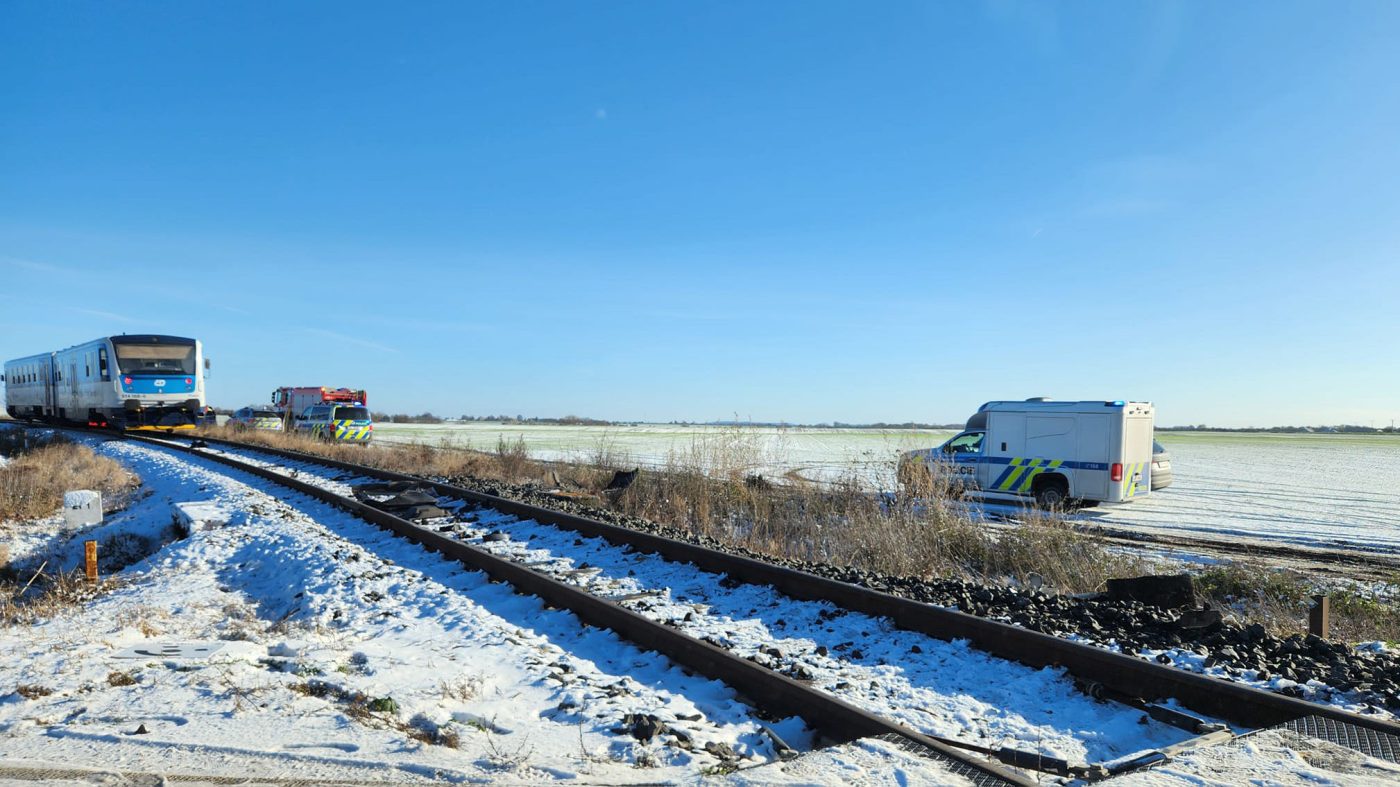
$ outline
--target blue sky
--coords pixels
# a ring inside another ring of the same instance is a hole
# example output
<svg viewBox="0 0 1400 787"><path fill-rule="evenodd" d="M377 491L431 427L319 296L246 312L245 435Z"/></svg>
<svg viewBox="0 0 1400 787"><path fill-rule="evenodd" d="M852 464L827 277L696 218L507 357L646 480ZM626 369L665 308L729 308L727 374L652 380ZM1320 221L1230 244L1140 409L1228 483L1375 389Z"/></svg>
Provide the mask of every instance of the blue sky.
<svg viewBox="0 0 1400 787"><path fill-rule="evenodd" d="M206 342L212 404L241 407L283 384L367 387L374 409L670 420L959 421L985 399L1030 397L1151 399L1165 424L1386 423L1400 418L1400 47L1400 5L1392 3L522 3L494 4L14 3L0 7L0 350L5 359L125 331L188 334Z"/></svg>

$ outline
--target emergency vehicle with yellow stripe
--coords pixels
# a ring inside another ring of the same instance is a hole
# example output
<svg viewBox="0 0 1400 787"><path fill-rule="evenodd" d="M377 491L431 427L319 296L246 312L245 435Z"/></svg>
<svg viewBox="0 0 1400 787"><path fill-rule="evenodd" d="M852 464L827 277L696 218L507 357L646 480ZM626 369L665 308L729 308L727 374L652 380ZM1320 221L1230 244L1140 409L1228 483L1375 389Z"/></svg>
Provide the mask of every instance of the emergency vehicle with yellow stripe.
<svg viewBox="0 0 1400 787"><path fill-rule="evenodd" d="M272 404L285 417L286 429L326 440L367 444L373 436L373 423L367 405L367 391L344 388L310 387L281 387L272 392Z"/></svg>
<svg viewBox="0 0 1400 787"><path fill-rule="evenodd" d="M1085 504L1130 502L1150 495L1153 448L1154 409L1152 403L1120 401L1053 401L1039 398L1023 401L996 401L984 403L968 421L965 430L936 448L908 452L903 458L955 473L960 486L990 500L1019 501L1032 500L1041 507L1054 508Z"/></svg>

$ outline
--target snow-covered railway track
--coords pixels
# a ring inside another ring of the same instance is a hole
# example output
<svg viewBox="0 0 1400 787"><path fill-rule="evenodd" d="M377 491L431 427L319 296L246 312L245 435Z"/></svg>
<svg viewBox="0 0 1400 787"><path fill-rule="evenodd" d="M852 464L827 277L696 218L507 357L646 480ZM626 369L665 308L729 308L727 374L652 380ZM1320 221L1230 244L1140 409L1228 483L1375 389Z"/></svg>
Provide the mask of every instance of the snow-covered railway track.
<svg viewBox="0 0 1400 787"><path fill-rule="evenodd" d="M304 474L320 466L323 479L346 473L377 479L416 485L446 499L465 501L474 512L489 511L507 521L547 526L637 552L659 555L673 564L690 565L712 574L723 574L728 582L769 587L792 599L829 602L842 614L858 613L884 619L876 637L889 637L895 628L918 632L942 641L967 640L975 648L996 657L1031 667L1062 667L1092 692L1130 706L1151 708L1155 717L1203 734L1206 742L1217 736L1206 726L1198 726L1188 713L1178 717L1158 702L1169 700L1190 711L1230 722L1240 728L1260 728L1314 718L1346 731L1342 736L1380 737L1389 744L1400 744L1400 724L1192 673L1024 629L692 544L490 495L444 483L298 453L214 439L210 442L237 450L247 456L273 457ZM1027 768L1071 772L1082 777L1100 777L1162 758L1156 754L1088 766L1035 752L1037 740L1028 746L1039 763L1023 757L1024 750L1002 746L1001 759ZM791 663L760 649L757 663L793 673ZM996 748L944 738L947 742L996 756ZM1190 745L1190 741L1152 740L1160 751ZM750 696L765 697L760 674L758 694L725 680ZM935 733L920 736L924 744L941 742ZM632 601L658 597L656 593L638 594ZM987 684L1003 680L1005 676L986 675ZM671 632L677 621L673 616L663 621ZM999 713L1006 709L984 705L982 711ZM810 713L780 703L812 721ZM571 556L583 543L573 542L567 551ZM795 673L808 690L806 675ZM534 566L524 569L539 574Z"/></svg>
<svg viewBox="0 0 1400 787"><path fill-rule="evenodd" d="M989 724L963 724L961 730L938 726L938 709L923 708L918 691L889 693L877 674L864 698L832 677L895 664L886 672L928 670L923 680L933 687L940 672L955 678L967 665L899 638L915 631L940 640L965 639L988 654L1035 667L1064 666L1077 678L1128 704L1172 698L1199 713L1221 717L1241 727L1262 727L1311 716L1383 737L1400 733L1394 724L1185 672L987 620L713 550L439 483L294 453L213 440L237 449L238 456L198 453L331 502L428 547L478 567L500 560L489 571L522 589L705 674L720 678L762 706L801 715L833 738L893 733L992 781L1025 782L1025 774L973 759L940 743L933 735L973 731L981 743L962 739L956 744L995 753L1023 767L1065 771L1090 778L1126 767L1135 758L1125 757L1111 769L1062 762L1031 740L1019 749L1005 744L1016 741L1015 724L998 724L995 716L1028 715L994 700L970 703L963 712L994 718ZM453 499L463 521L419 527L347 496L346 482L368 479L409 482L434 493L444 505ZM890 644L887 649L857 659L846 641L818 645L821 633L842 637L839 617L855 622L865 640ZM1013 666L1002 663L1000 670L974 671L974 682L1008 684L1006 696L1027 695L1027 687L1005 678ZM1071 722L1091 730L1085 749L1101 758L1113 752L1112 733L1078 719ZM1136 739L1151 751L1192 743L1186 734L1153 737L1138 731ZM790 597L828 603L804 619L763 585ZM657 562L637 553L658 553L675 568L667 582L635 580L638 574L654 580ZM721 593L712 573L725 573L732 593ZM1157 716L1191 726L1191 720L1157 709ZM695 582L696 569L712 572L708 582ZM744 628L756 620L763 628L758 637ZM764 637L783 641L755 648L755 641ZM952 691L977 692L952 680ZM1054 706L1056 701L1038 694L1033 700ZM774 618L774 609L788 613L790 620ZM1150 752L1137 763L1161 758Z"/></svg>
<svg viewBox="0 0 1400 787"><path fill-rule="evenodd" d="M766 586L731 581L693 566L662 561L610 543L464 501L431 497L415 502L453 510L454 517L439 517L428 526L649 619L900 725L953 745L989 754L1008 764L1059 774L1086 776L1111 772L1103 763L1140 761L1134 755L1175 747L1191 739L1199 722L1177 715L1171 719L1186 724L1190 731L1155 721L1144 724L1140 708L1095 701L1057 670L1035 670L915 632L900 631L886 619L848 612L826 601L794 601ZM239 449L232 457L345 497L375 480L356 473ZM405 490L382 488L381 498Z"/></svg>
<svg viewBox="0 0 1400 787"><path fill-rule="evenodd" d="M641 648L656 651L677 664L730 686L748 703L776 716L798 715L833 742L882 736L909 750L940 761L941 767L976 784L1034 784L1029 775L948 745L786 677L713 644L692 637L642 616L619 603L557 580L531 566L497 556L433 527L421 526L331 490L302 473L291 474L288 468L270 469L265 462L252 462L217 452L186 449L211 460L337 506L414 543L514 586L518 591L541 598L547 605L567 610L584 623L611 630ZM172 440L130 435L130 439L167 448L179 448Z"/></svg>

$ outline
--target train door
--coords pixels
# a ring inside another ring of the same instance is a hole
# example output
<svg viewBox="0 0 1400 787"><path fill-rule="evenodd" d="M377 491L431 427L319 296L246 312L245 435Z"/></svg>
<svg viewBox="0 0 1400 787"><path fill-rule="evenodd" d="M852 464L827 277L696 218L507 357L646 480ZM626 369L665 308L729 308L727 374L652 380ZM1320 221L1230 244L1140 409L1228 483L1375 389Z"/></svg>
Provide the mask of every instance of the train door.
<svg viewBox="0 0 1400 787"><path fill-rule="evenodd" d="M47 358L42 365L42 378L44 382L43 415L48 416L56 415L57 410L57 396L55 375L56 367L51 358Z"/></svg>

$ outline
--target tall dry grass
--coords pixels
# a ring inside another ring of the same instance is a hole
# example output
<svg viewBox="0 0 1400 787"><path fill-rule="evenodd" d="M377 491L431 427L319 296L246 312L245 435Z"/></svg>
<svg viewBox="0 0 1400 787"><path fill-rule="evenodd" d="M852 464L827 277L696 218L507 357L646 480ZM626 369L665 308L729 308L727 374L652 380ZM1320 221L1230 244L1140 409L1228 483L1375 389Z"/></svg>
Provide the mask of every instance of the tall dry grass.
<svg viewBox="0 0 1400 787"><path fill-rule="evenodd" d="M0 627L31 625L56 616L64 611L80 605L115 586L114 581L109 578L95 584L88 581L84 571L75 569L66 571L46 566L43 571L36 570L27 576L0 569Z"/></svg>
<svg viewBox="0 0 1400 787"><path fill-rule="evenodd" d="M90 448L56 436L41 436L19 429L0 430L0 452L11 460L0 468L0 522L40 518L52 515L61 508L64 491L88 489L101 491L105 498L115 498L135 487L139 480L114 460L96 455Z"/></svg>
<svg viewBox="0 0 1400 787"><path fill-rule="evenodd" d="M622 495L598 500L601 505L774 557L817 561L904 576L963 578L987 582L1024 581L1035 572L1049 585L1069 593L1101 589L1109 577L1137 575L1145 570L1140 561L1109 551L1092 536L1075 532L1063 518L1052 514L1031 515L1023 526L998 535L951 502L958 494L953 475L938 468L902 474L899 494L876 494L855 476L820 484L792 475L777 483L761 475L764 468L781 465L783 447L739 427L704 436L668 454L663 466L643 472ZM579 462L544 462L531 457L523 440L499 439L494 451L415 445L379 445L372 448L327 442L295 434L246 431L231 436L250 443L290 449L404 473L452 478L456 477L592 491L600 490L616 471L635 467L603 436L588 458ZM212 436L230 437L226 430L212 430Z"/></svg>
<svg viewBox="0 0 1400 787"><path fill-rule="evenodd" d="M627 513L672 524L765 554L847 566L901 576L962 578L985 582L1026 581L1032 573L1066 593L1101 589L1108 578L1135 575L1145 570L1141 561L1109 551L1096 538L1075 531L1063 517L1052 512L1028 513L1020 527L992 530L955 503L959 493L955 477L945 468L918 465L897 468L901 482L897 492L876 494L854 474L829 483L815 483L792 475L775 485L755 473L778 462L748 447L742 439L723 436L714 444L673 453L660 471L644 474L613 504Z"/></svg>
<svg viewBox="0 0 1400 787"><path fill-rule="evenodd" d="M774 557L815 561L919 578L956 578L989 583L1026 582L1034 573L1052 590L1075 594L1103 590L1108 579L1153 573L1157 567L1075 529L1065 517L1052 513L1027 511L1019 526L992 528L957 505L957 479L944 468L912 465L898 467L899 491L876 495L855 476L818 484L791 474L778 484L760 475L763 468L782 465L782 449L739 427L701 438L669 454L663 466L645 471L620 497L598 498L598 504ZM604 433L586 458L576 462L547 462L531 457L523 441L500 440L493 451L422 445L379 445L372 448L330 443L292 434L244 432L231 435L251 443L291 449L410 474L526 484L570 490L600 491L616 471L637 466ZM1207 570L1195 579L1200 593L1213 603L1285 635L1305 629L1307 597L1313 587L1309 578L1248 563L1235 563ZM1378 639L1400 642L1400 608L1366 595L1333 594L1333 635L1351 640ZM211 436L230 437L228 430L210 430Z"/></svg>

